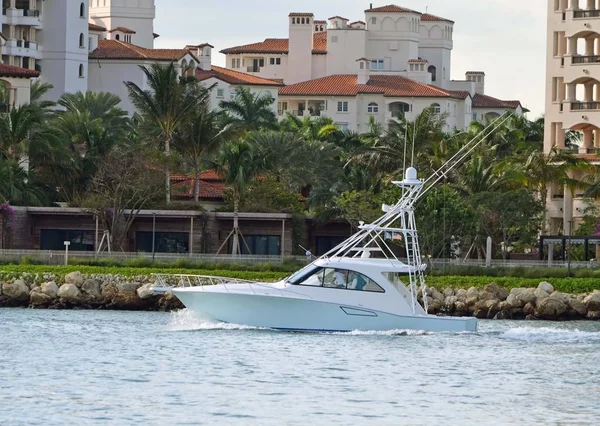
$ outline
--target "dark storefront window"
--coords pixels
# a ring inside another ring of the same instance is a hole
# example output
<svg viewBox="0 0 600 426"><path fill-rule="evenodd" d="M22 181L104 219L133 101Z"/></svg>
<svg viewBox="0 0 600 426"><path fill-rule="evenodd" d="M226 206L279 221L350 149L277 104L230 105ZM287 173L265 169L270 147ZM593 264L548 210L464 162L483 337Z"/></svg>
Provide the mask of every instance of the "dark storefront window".
<svg viewBox="0 0 600 426"><path fill-rule="evenodd" d="M94 231L64 230L41 230L41 237L40 246L41 250L64 250L65 248L64 241L70 241L69 251L94 251Z"/></svg>
<svg viewBox="0 0 600 426"><path fill-rule="evenodd" d="M165 232L155 232L155 252L160 253L189 253L189 233ZM136 232L136 251L152 253L152 232Z"/></svg>
<svg viewBox="0 0 600 426"><path fill-rule="evenodd" d="M256 255L269 255L276 256L281 255L281 236L244 235L243 239L240 237L240 243L242 254L247 255L249 254ZM230 237L229 243L229 253L232 253L232 240ZM244 241L244 239L250 249L250 253L249 252Z"/></svg>
<svg viewBox="0 0 600 426"><path fill-rule="evenodd" d="M313 253L319 256L325 254L332 249L343 242L348 237L338 237L332 236L334 237L316 237L316 253Z"/></svg>

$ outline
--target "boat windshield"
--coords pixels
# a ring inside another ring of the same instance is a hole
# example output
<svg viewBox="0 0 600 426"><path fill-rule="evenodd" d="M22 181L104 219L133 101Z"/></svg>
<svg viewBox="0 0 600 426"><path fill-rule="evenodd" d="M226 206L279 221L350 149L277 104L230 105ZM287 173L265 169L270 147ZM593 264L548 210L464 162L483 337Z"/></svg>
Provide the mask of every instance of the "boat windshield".
<svg viewBox="0 0 600 426"><path fill-rule="evenodd" d="M306 270L302 274L298 274L292 278L289 282L295 285L317 287L341 289L380 293L385 293L385 290L371 279L360 273L349 270L337 268L325 268L316 266Z"/></svg>

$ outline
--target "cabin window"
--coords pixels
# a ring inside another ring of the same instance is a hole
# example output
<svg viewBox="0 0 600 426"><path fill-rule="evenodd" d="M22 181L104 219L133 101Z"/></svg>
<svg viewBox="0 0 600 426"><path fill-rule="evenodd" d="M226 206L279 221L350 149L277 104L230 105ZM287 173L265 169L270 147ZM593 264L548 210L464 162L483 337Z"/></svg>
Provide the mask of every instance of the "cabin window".
<svg viewBox="0 0 600 426"><path fill-rule="evenodd" d="M320 287L334 289L384 293L384 289L369 278L357 272L344 269L334 268L318 268L308 272L295 281L289 281L293 284L305 286Z"/></svg>

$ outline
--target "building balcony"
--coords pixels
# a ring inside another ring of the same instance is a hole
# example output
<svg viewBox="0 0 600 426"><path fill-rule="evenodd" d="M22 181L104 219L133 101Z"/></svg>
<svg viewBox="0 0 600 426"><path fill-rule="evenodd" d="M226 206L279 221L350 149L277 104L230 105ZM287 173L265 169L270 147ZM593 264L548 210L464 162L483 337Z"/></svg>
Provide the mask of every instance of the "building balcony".
<svg viewBox="0 0 600 426"><path fill-rule="evenodd" d="M261 67L252 66L248 66L247 68L247 72L250 73L259 73L261 71L260 68Z"/></svg>
<svg viewBox="0 0 600 426"><path fill-rule="evenodd" d="M11 8L3 10L3 14L7 17L6 18L4 23L10 25L30 26L41 27L40 10L24 9L9 9Z"/></svg>
<svg viewBox="0 0 600 426"><path fill-rule="evenodd" d="M572 57L572 64L600 64L600 56L595 55L593 56L576 56Z"/></svg>
<svg viewBox="0 0 600 426"><path fill-rule="evenodd" d="M573 13L573 18L576 19L600 18L600 10L574 10Z"/></svg>
<svg viewBox="0 0 600 426"><path fill-rule="evenodd" d="M576 101L571 103L571 111L595 111L600 110L600 102L580 102Z"/></svg>
<svg viewBox="0 0 600 426"><path fill-rule="evenodd" d="M8 40L3 48L3 55L26 57L30 57L36 59L41 59L42 55L40 46L36 42L24 40Z"/></svg>

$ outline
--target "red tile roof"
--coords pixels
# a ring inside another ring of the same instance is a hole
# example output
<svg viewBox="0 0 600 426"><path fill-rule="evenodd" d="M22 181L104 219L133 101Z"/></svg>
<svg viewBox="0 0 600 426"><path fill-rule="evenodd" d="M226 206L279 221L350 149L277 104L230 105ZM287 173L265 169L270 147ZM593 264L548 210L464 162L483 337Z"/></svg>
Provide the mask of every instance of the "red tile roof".
<svg viewBox="0 0 600 426"><path fill-rule="evenodd" d="M208 43L200 43L202 44L194 45L186 45L185 48L188 49L200 49L205 47L208 46L212 48L214 48L214 46Z"/></svg>
<svg viewBox="0 0 600 426"><path fill-rule="evenodd" d="M329 20L338 19L345 21L349 21L349 19L339 16L335 15L337 16L330 17Z"/></svg>
<svg viewBox="0 0 600 426"><path fill-rule="evenodd" d="M315 20L314 23L317 24L327 24L327 21L325 20Z"/></svg>
<svg viewBox="0 0 600 426"><path fill-rule="evenodd" d="M285 54L289 53L289 39L268 38L261 42L228 48L220 51L220 53L227 54L258 53L269 54ZM327 33L324 31L315 33L313 37L313 54L327 54Z"/></svg>
<svg viewBox="0 0 600 426"><path fill-rule="evenodd" d="M430 85L426 85L404 77L399 76L379 75L372 75L366 85L359 85L357 80L357 75L335 75L286 86L279 90L279 96L293 96L297 95L310 96L356 96L361 93L383 94L384 96L395 97L447 97L458 98L458 96L452 93Z"/></svg>
<svg viewBox="0 0 600 426"><path fill-rule="evenodd" d="M106 28L99 25L93 24L94 23L89 23L89 31L93 31L102 32L106 31Z"/></svg>
<svg viewBox="0 0 600 426"><path fill-rule="evenodd" d="M0 64L0 77L7 77L34 78L39 77L40 73L39 71L24 68L10 65L6 64Z"/></svg>
<svg viewBox="0 0 600 426"><path fill-rule="evenodd" d="M437 21L454 23L454 21L444 18L434 15L427 13L421 15L421 21Z"/></svg>
<svg viewBox="0 0 600 426"><path fill-rule="evenodd" d="M293 12L289 14L289 17L296 17L298 16L303 17L310 16L314 16L314 14L312 13L305 13L297 12Z"/></svg>
<svg viewBox="0 0 600 426"><path fill-rule="evenodd" d="M470 92L468 91L447 91L450 93L456 97L456 98L465 99L470 96Z"/></svg>
<svg viewBox="0 0 600 426"><path fill-rule="evenodd" d="M100 40L98 44L98 48L89 54L90 59L117 59L121 60L130 59L145 59L161 61L178 61L186 55L190 54L194 56L189 49L148 49L129 43L117 40Z"/></svg>
<svg viewBox="0 0 600 426"><path fill-rule="evenodd" d="M421 14L421 13L413 10L395 5L388 5L383 7L373 8L365 10L365 13L414 13Z"/></svg>
<svg viewBox="0 0 600 426"><path fill-rule="evenodd" d="M204 200L223 200L223 195L224 185L222 177L216 170L209 170L201 173L199 177L200 185L200 198ZM195 177L186 175L172 175L171 180L173 184L173 192L176 197L192 198L193 196Z"/></svg>
<svg viewBox="0 0 600 426"><path fill-rule="evenodd" d="M241 72L214 66L213 65L211 71L196 70L196 77L200 82L212 78L216 78L231 84L267 86L283 86L283 84L279 82L259 77Z"/></svg>
<svg viewBox="0 0 600 426"><path fill-rule="evenodd" d="M472 108L495 108L516 109L521 105L520 101L506 101L502 100L486 95L477 94L473 97L473 101Z"/></svg>
<svg viewBox="0 0 600 426"><path fill-rule="evenodd" d="M363 21L356 21L351 23L348 25L361 24L365 25L367 24Z"/></svg>
<svg viewBox="0 0 600 426"><path fill-rule="evenodd" d="M116 32L121 32L127 34L135 34L137 33L133 30L125 27L117 27L110 30L109 33Z"/></svg>

